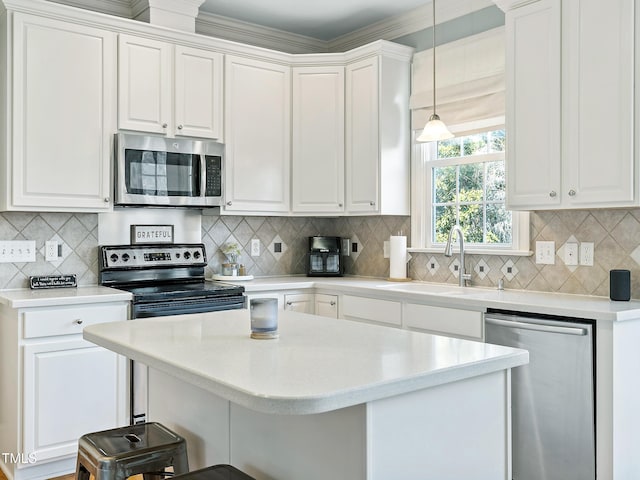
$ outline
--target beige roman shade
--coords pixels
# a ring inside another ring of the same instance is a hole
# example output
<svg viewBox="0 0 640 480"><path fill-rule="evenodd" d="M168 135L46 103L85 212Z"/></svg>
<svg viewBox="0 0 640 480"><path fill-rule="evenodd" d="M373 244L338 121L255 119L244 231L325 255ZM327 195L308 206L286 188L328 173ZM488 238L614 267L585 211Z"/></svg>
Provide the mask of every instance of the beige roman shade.
<svg viewBox="0 0 640 480"><path fill-rule="evenodd" d="M436 78L437 113L455 135L471 133L504 125L505 103L505 33L504 26L494 29L453 42L437 46L436 59ZM412 113L412 129L422 130L433 110L433 76L432 62L433 48L415 54L413 58L411 107Z"/></svg>

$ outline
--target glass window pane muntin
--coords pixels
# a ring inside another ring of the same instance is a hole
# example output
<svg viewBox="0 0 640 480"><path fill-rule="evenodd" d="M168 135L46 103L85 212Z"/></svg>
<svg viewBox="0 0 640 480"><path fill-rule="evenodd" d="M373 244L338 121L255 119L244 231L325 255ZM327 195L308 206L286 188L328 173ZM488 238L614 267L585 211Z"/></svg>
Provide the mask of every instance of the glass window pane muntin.
<svg viewBox="0 0 640 480"><path fill-rule="evenodd" d="M505 133L503 129L490 132L461 137L437 143L436 156L432 169L432 218L431 235L433 243L445 243L450 229L455 223L459 223L464 231L465 241L471 244L498 245L510 245L512 241L512 213L505 208L505 185L504 156ZM453 184L454 170L456 182L454 191ZM456 152L460 152L459 158L452 155Z"/></svg>

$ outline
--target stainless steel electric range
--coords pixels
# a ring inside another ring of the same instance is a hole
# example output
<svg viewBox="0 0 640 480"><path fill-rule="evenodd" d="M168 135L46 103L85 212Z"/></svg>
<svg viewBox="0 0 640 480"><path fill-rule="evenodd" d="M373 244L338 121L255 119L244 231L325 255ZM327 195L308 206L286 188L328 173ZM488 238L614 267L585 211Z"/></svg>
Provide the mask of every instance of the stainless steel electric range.
<svg viewBox="0 0 640 480"><path fill-rule="evenodd" d="M169 244L165 245L138 244L101 246L99 254L99 284L131 292L133 296L130 312L130 319L161 316L191 314L245 308L244 287L230 284L206 281L204 271L207 264L206 251L203 244ZM147 367L136 362L131 362L131 424L146 422L147 400Z"/></svg>

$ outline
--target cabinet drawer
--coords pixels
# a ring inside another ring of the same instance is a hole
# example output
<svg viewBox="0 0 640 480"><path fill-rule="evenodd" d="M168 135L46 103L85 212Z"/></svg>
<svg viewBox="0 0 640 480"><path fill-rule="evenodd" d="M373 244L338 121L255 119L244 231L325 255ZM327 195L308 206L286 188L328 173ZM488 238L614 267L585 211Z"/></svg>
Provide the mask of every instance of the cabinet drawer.
<svg viewBox="0 0 640 480"><path fill-rule="evenodd" d="M477 339L483 339L483 327L482 313L473 311L414 304L405 304L403 312L405 327L424 330L438 334L453 336L459 336Z"/></svg>
<svg viewBox="0 0 640 480"><path fill-rule="evenodd" d="M25 309L22 313L24 321L23 337L28 338L75 334L80 334L85 326L100 323L126 320L128 311L127 304L121 304L109 305L103 304L101 305L87 305L68 307L55 307L36 309Z"/></svg>
<svg viewBox="0 0 640 480"><path fill-rule="evenodd" d="M343 318L357 320L366 320L381 323L399 326L401 325L401 303L393 301L375 299L345 295L342 299L342 314Z"/></svg>

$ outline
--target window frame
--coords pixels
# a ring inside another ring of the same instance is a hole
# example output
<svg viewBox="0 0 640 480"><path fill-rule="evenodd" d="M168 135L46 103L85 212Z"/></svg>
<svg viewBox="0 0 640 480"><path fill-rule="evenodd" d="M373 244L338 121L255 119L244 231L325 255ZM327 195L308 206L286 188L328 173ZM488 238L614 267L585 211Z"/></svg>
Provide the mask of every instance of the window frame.
<svg viewBox="0 0 640 480"><path fill-rule="evenodd" d="M411 246L408 250L414 252L437 253L443 253L445 243L436 243L432 241L432 234L431 230L433 209L433 196L431 191L433 166L429 161L436 158L436 142L420 143L415 140L419 132L414 132L413 136L411 184ZM465 253L472 253L488 255L531 256L529 233L529 212L517 211L512 211L512 245L491 244L485 245L465 243ZM457 157L460 161L454 162L447 159L438 160L438 167L444 164L457 165L495 160L497 156L504 157L504 153L482 155L482 161L477 156ZM504 128L504 126L498 126L485 129L489 131Z"/></svg>

